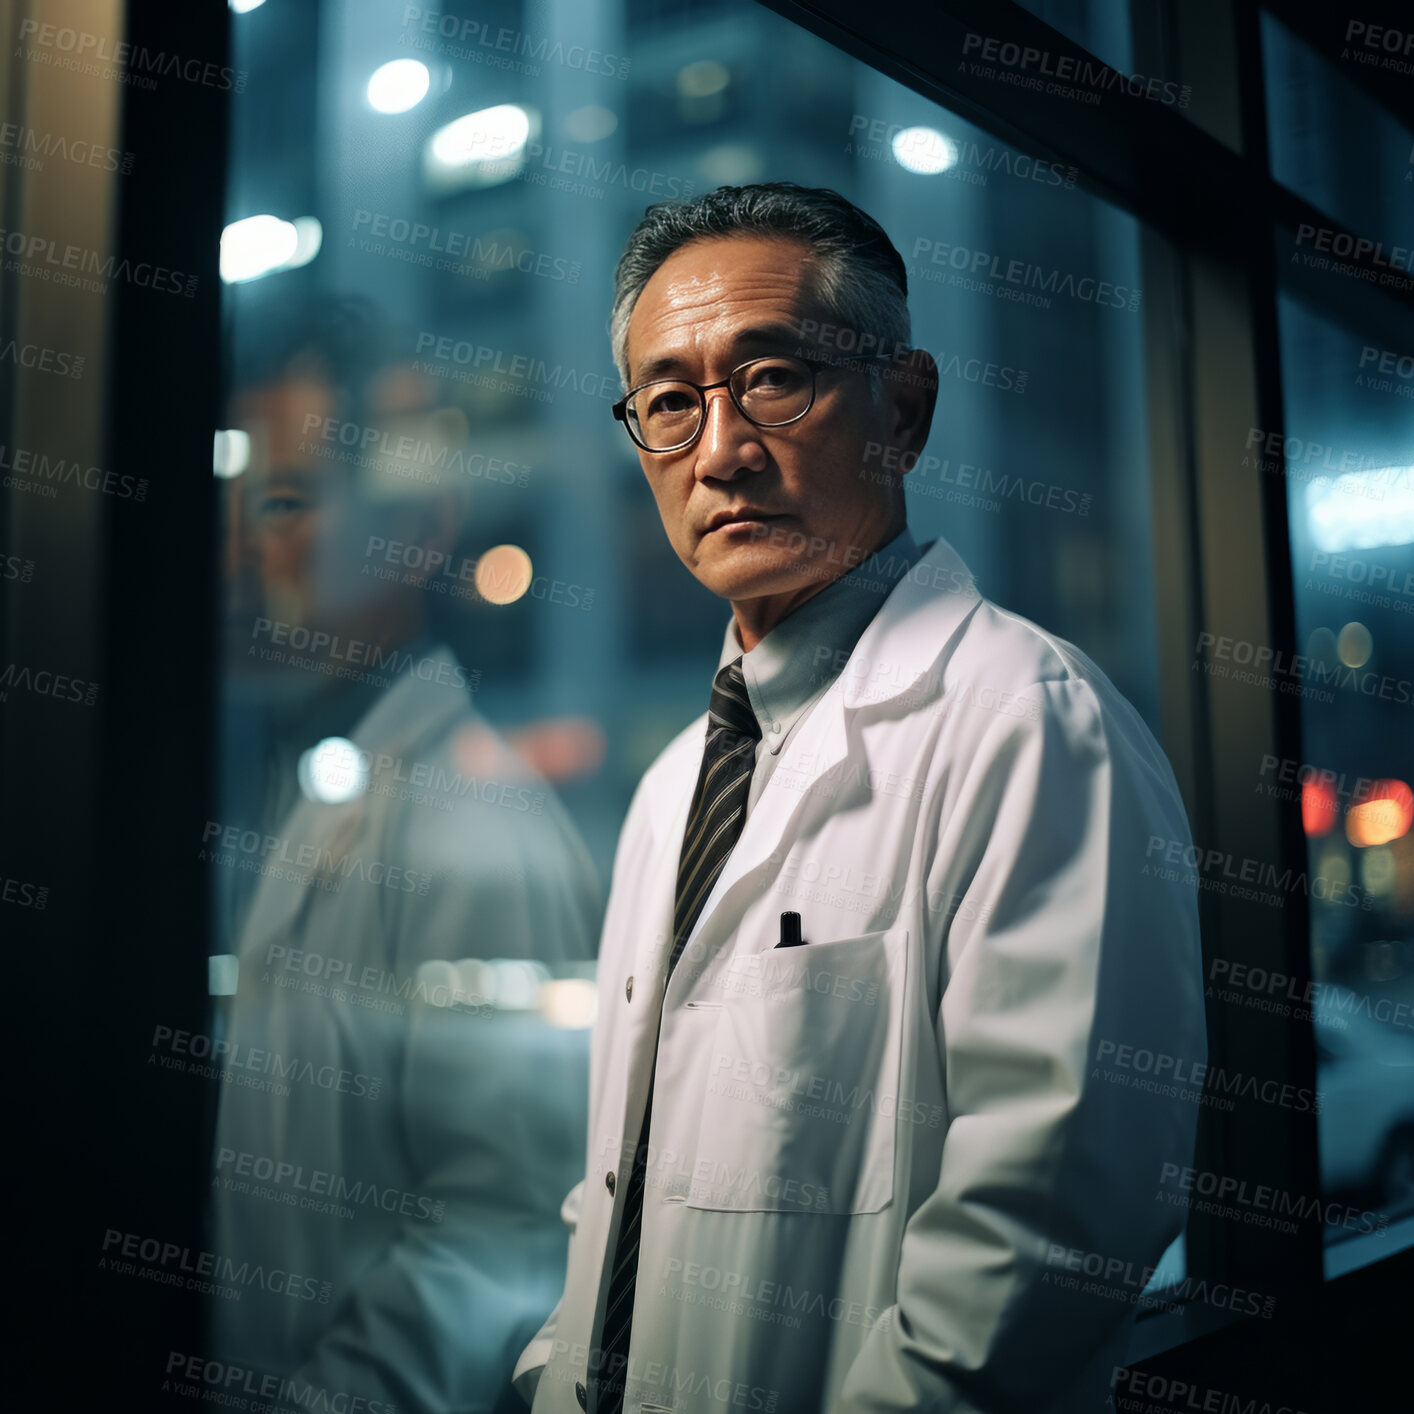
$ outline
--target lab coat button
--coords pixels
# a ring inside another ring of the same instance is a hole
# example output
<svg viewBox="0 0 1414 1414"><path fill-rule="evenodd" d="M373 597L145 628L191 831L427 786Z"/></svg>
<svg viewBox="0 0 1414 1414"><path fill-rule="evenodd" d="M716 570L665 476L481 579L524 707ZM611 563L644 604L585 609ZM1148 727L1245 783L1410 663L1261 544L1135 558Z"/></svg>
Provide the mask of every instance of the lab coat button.
<svg viewBox="0 0 1414 1414"><path fill-rule="evenodd" d="M631 1001L633 988L633 977L629 976L626 981L625 988L626 999Z"/></svg>
<svg viewBox="0 0 1414 1414"><path fill-rule="evenodd" d="M612 1195L614 1194L616 1185L616 1177L614 1172L611 1171L606 1174L605 1181L608 1192Z"/></svg>
<svg viewBox="0 0 1414 1414"><path fill-rule="evenodd" d="M587 1393L585 1385L581 1382L576 1382L575 1389L576 1397L581 1408L587 1408Z"/></svg>

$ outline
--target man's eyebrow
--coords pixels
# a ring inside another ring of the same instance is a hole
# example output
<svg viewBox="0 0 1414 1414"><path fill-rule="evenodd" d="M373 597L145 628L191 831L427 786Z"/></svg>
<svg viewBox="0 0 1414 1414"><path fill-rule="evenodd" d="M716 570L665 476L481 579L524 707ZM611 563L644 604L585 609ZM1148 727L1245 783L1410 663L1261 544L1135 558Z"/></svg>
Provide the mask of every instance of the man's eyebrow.
<svg viewBox="0 0 1414 1414"><path fill-rule="evenodd" d="M753 326L739 331L732 337L731 348L754 344L776 347L793 352L801 342L799 326L784 321ZM666 354L648 361L639 369L635 383L641 384L660 377L667 377L682 369L686 360L674 354Z"/></svg>
<svg viewBox="0 0 1414 1414"><path fill-rule="evenodd" d="M262 476L247 483L256 493L265 493L271 485L293 485L305 490L319 486L326 475L323 467L291 465L283 461L267 470Z"/></svg>

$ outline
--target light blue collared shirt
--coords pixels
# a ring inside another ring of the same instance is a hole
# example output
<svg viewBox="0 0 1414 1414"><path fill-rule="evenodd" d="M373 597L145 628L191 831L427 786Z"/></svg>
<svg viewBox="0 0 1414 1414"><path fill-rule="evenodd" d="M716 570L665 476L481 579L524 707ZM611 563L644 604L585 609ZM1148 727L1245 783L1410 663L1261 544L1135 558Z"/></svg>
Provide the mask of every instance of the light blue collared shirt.
<svg viewBox="0 0 1414 1414"><path fill-rule="evenodd" d="M743 654L733 617L727 623L718 670L740 656L749 700L762 729L747 801L748 816L776 765L783 747L844 667L853 648L888 596L924 553L906 526L895 538L813 596L773 627L752 650Z"/></svg>

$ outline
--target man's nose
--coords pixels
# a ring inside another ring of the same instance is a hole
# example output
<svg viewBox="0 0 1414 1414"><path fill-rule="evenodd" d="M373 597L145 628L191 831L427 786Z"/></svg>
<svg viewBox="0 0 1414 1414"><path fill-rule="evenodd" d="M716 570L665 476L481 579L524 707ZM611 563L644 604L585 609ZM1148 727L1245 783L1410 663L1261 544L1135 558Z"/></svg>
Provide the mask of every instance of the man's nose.
<svg viewBox="0 0 1414 1414"><path fill-rule="evenodd" d="M744 471L760 471L766 467L767 455L755 425L741 413L725 387L705 393L704 425L695 450L694 474L700 480L709 478L731 480Z"/></svg>

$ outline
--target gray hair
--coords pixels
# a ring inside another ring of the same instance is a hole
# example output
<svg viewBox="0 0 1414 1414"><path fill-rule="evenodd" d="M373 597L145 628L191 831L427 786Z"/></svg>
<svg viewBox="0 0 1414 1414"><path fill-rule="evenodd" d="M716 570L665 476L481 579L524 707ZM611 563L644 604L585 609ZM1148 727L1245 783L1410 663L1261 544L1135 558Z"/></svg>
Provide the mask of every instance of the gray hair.
<svg viewBox="0 0 1414 1414"><path fill-rule="evenodd" d="M636 301L652 275L677 250L698 239L745 234L783 237L805 242L814 254L808 265L810 290L839 330L831 341L843 356L907 349L912 329L907 304L907 275L903 260L880 224L838 193L826 188L806 188L789 181L739 187L725 186L686 202L659 202L650 206L629 238L616 269L610 332L613 354L623 388L628 390L627 331ZM866 364L872 394L877 401L882 379L881 359Z"/></svg>

